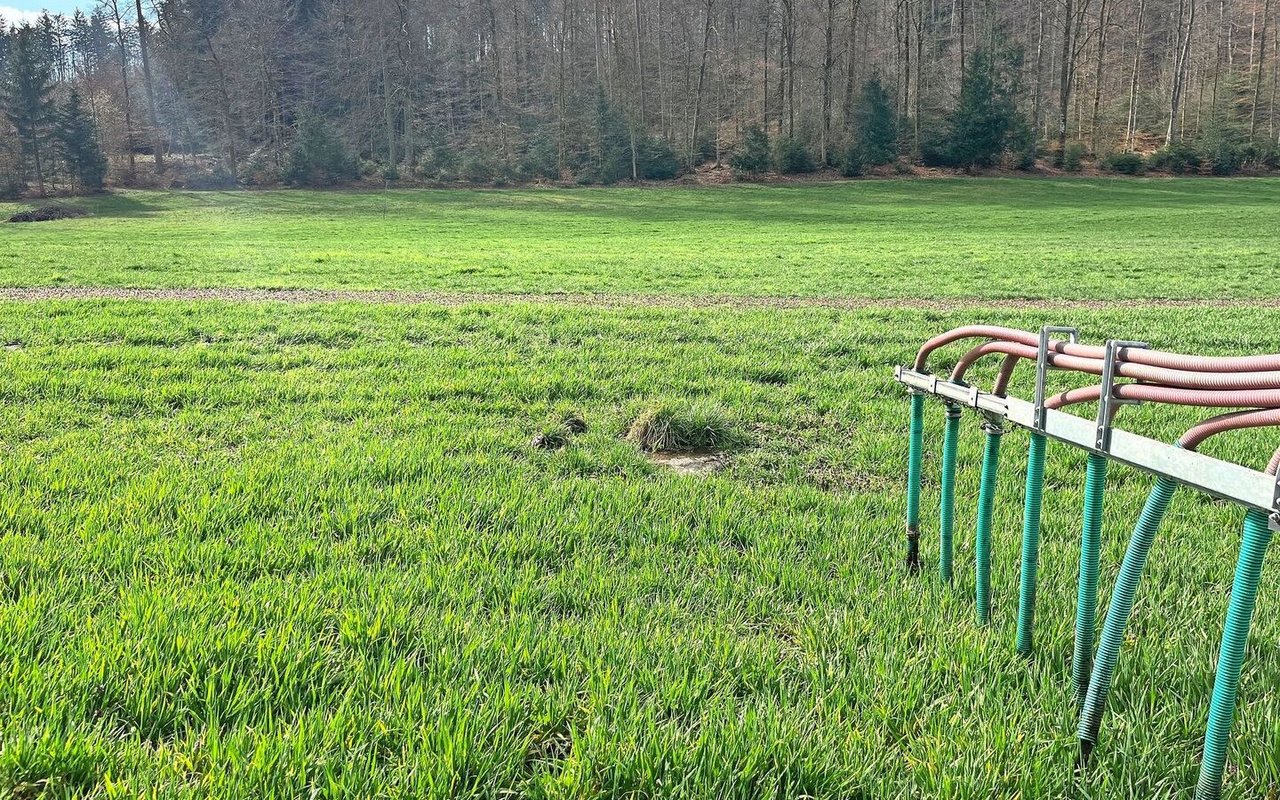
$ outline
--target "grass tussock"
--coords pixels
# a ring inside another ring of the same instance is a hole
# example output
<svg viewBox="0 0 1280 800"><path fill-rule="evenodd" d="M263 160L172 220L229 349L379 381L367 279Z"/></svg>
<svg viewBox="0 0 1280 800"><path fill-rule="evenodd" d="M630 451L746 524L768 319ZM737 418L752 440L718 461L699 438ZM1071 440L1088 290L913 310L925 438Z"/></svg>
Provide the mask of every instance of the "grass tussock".
<svg viewBox="0 0 1280 800"><path fill-rule="evenodd" d="M583 418L576 414L565 414L543 425L531 440L530 444L534 449L543 450L557 450L562 449L568 445L573 437L587 432L589 426Z"/></svg>
<svg viewBox="0 0 1280 800"><path fill-rule="evenodd" d="M708 449L726 449L741 445L746 440L727 411L706 401L682 402L664 401L644 409L628 427L624 438L646 452L678 452Z"/></svg>

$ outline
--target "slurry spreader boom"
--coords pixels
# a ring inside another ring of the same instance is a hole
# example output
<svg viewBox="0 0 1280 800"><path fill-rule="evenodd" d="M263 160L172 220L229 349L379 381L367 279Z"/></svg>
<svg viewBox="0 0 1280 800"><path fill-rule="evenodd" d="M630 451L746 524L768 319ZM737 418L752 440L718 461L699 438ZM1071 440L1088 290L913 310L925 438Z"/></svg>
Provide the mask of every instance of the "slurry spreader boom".
<svg viewBox="0 0 1280 800"><path fill-rule="evenodd" d="M992 516L1002 435L1009 423L1029 430L1016 645L1019 654L1032 654L1046 444L1052 439L1088 451L1080 554L1075 642L1072 673L1079 718L1080 763L1086 763L1098 741L1101 719L1136 594L1155 535L1180 484L1241 505L1246 511L1243 537L1222 637L1196 796L1200 800L1213 800L1220 796L1228 741L1234 718L1240 673L1266 551L1280 523L1279 449L1264 472L1200 454L1196 449L1210 437L1231 431L1280 425L1280 354L1245 357L1209 357L1160 352L1142 343L1112 340L1101 346L1082 345L1074 328L1045 327L1039 333L982 325L958 328L933 338L922 347L912 365L897 368L895 378L909 390L911 403L907 507L907 569L920 570L920 501L925 399L929 394L942 400L945 409L940 500L938 569L943 582L952 581L956 458L962 408L976 409L983 417L984 442L975 537L976 614L979 625L990 620ZM1155 482L1131 536L1094 654L1101 525L1108 464L1113 460L1154 474ZM1208 418L1170 445L1112 427L1119 405L1137 402L1236 410ZM938 377L927 369L932 352L961 340L984 340L965 353L948 377ZM1048 396L1046 380L1051 369L1098 377L1098 384ZM989 392L963 380L972 364L991 354L1004 359ZM1008 384L1021 361L1035 364L1035 395L1032 403L1008 395ZM1064 412L1063 407L1096 402L1097 414L1092 420Z"/></svg>

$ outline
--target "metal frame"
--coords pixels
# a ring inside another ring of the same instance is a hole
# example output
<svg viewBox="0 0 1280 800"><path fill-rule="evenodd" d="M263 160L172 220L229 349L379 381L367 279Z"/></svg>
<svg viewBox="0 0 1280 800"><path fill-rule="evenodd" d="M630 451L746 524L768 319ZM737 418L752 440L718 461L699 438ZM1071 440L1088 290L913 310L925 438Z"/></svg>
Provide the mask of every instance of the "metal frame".
<svg viewBox="0 0 1280 800"><path fill-rule="evenodd" d="M1122 401L1115 394L1117 367L1120 362L1120 350L1127 348L1147 349L1149 345L1140 342L1113 340L1108 340L1105 347L1104 366L1101 384L1102 388L1096 423L1095 449L1106 454L1110 449L1114 418L1118 407L1126 402L1132 404L1133 401Z"/></svg>
<svg viewBox="0 0 1280 800"><path fill-rule="evenodd" d="M1051 367L1049 363L1049 350L1052 334L1066 334L1070 343L1074 344L1078 342L1079 332L1077 328L1062 326L1045 326L1041 328L1038 351L1034 401L1035 407L1034 430L1044 432L1045 420L1044 416L1047 390L1047 378L1048 372Z"/></svg>
<svg viewBox="0 0 1280 800"><path fill-rule="evenodd" d="M909 389L919 391L1005 419L1014 424L1090 451L1102 452L1113 460L1154 474L1167 476L1179 483L1221 499L1271 514L1273 526L1280 525L1280 487L1275 476L1256 470L1118 429L1110 429L1108 448L1099 448L1096 422L1048 408L1043 411L1043 428L1036 427L1037 409L1035 404L1011 397L1004 398L905 367L897 367L894 378ZM1134 345L1116 342L1121 347Z"/></svg>

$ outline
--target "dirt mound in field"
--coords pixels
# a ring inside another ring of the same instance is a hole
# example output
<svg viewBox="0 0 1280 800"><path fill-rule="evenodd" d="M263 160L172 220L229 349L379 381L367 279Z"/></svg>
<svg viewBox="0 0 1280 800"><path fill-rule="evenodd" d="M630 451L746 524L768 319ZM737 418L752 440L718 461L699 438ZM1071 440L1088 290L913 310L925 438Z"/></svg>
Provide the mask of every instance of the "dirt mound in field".
<svg viewBox="0 0 1280 800"><path fill-rule="evenodd" d="M669 452L664 451L649 453L648 457L651 463L668 468L679 474L701 476L713 474L727 468L730 458L722 452L708 449L700 449L691 451Z"/></svg>
<svg viewBox="0 0 1280 800"><path fill-rule="evenodd" d="M33 210L16 213L8 219L10 223L42 222L78 218L88 216L88 212L83 209L59 205L48 205Z"/></svg>

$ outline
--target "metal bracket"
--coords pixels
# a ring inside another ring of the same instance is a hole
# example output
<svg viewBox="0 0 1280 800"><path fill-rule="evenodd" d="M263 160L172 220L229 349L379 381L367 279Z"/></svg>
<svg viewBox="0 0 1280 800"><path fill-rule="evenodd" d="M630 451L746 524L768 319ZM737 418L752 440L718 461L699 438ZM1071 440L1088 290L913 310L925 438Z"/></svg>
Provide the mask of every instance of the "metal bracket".
<svg viewBox="0 0 1280 800"><path fill-rule="evenodd" d="M1272 513L1269 518L1270 530L1280 532L1280 475L1276 476L1275 490L1273 501Z"/></svg>
<svg viewBox="0 0 1280 800"><path fill-rule="evenodd" d="M1148 349L1149 345L1143 342L1108 340L1106 344L1102 382L1102 388L1096 425L1095 448L1103 453L1110 451L1112 424L1118 406L1125 403L1114 395L1121 350L1127 348Z"/></svg>
<svg viewBox="0 0 1280 800"><path fill-rule="evenodd" d="M1045 424L1045 405L1046 399L1047 373L1050 368L1049 355L1050 335L1055 334L1067 334L1070 343L1074 344L1078 342L1079 334L1078 329L1070 326L1042 326L1040 333L1037 361L1034 405L1035 409L1034 428L1037 432L1043 432Z"/></svg>
<svg viewBox="0 0 1280 800"><path fill-rule="evenodd" d="M925 387L907 386L908 394L913 395L937 394L937 390L938 380L936 376L928 375L931 380L931 385ZM903 382L903 376L906 372L911 371L908 367L900 365L894 367L894 376L896 381Z"/></svg>

